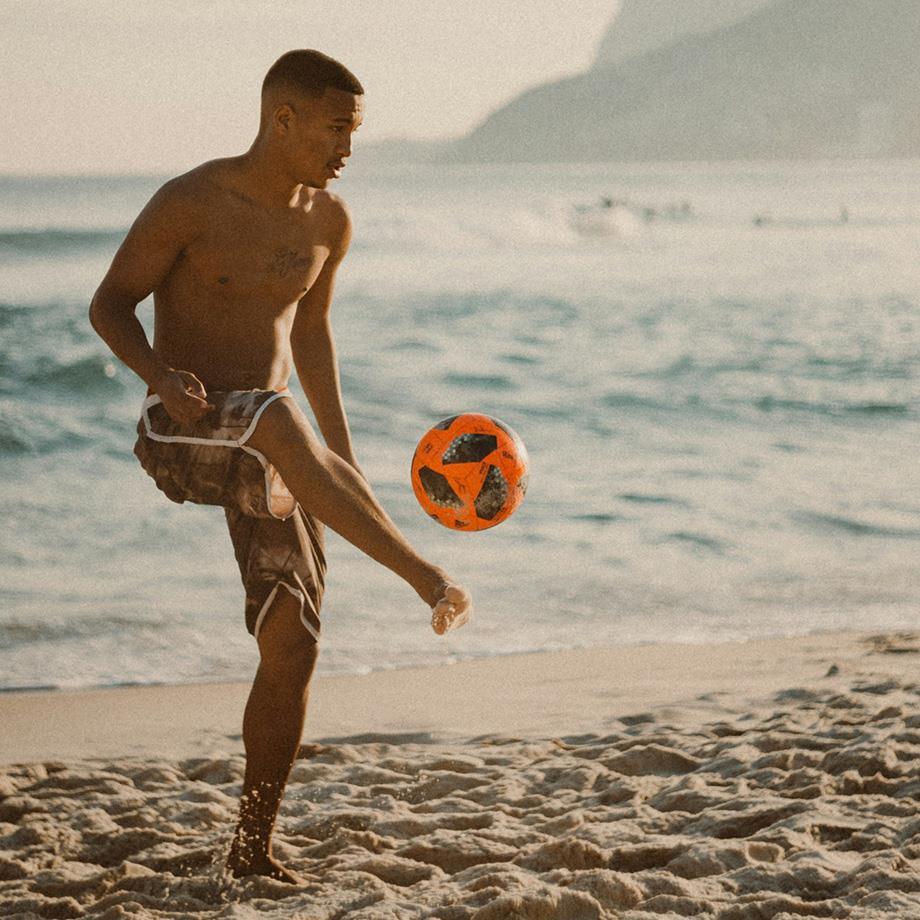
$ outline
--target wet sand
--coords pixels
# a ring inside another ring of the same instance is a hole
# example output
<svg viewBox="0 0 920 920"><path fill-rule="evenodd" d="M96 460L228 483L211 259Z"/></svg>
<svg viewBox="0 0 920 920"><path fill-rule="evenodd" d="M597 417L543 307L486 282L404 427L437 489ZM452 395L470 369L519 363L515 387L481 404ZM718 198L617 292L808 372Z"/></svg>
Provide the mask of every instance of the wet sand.
<svg viewBox="0 0 920 920"><path fill-rule="evenodd" d="M279 819L276 854L308 880L304 889L256 878L233 883L222 874L244 764L239 728L247 686L231 684L0 694L0 916L124 918L247 917L476 920L713 917L719 920L920 917L920 635L834 634L713 646L650 646L525 655L435 668L316 679L304 742Z"/></svg>

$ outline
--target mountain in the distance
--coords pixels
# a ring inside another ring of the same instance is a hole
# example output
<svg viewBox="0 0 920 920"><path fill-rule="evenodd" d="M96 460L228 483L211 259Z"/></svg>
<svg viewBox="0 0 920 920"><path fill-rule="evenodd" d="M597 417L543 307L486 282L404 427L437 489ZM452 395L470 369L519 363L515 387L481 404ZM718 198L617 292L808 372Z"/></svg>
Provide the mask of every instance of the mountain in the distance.
<svg viewBox="0 0 920 920"><path fill-rule="evenodd" d="M670 44L687 35L708 33L742 19L775 0L621 0L619 8L599 46L594 67L603 68L615 65L626 59L644 54Z"/></svg>
<svg viewBox="0 0 920 920"><path fill-rule="evenodd" d="M688 34L667 46L528 91L488 117L469 135L447 146L441 158L460 161L527 161L694 160L849 157L907 157L920 155L920 69L916 61L920 43L920 0L776 0L745 18L708 34Z"/></svg>

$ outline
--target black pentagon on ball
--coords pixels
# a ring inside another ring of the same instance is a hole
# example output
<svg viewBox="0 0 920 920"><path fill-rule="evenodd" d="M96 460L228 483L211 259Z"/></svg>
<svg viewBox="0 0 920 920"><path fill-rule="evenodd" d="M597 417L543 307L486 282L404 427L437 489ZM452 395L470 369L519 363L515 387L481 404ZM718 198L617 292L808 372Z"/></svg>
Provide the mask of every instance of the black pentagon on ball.
<svg viewBox="0 0 920 920"><path fill-rule="evenodd" d="M465 433L459 435L452 440L442 455L441 461L443 465L462 463L480 462L497 448L497 439L495 435L475 433Z"/></svg>
<svg viewBox="0 0 920 920"><path fill-rule="evenodd" d="M456 415L442 420L435 425L434 425L432 430L447 430L456 420L460 416Z"/></svg>
<svg viewBox="0 0 920 920"><path fill-rule="evenodd" d="M446 478L440 473L428 467L421 467L418 472L419 480L426 495L431 502L442 507L459 508L463 506L463 502L456 494Z"/></svg>
<svg viewBox="0 0 920 920"><path fill-rule="evenodd" d="M508 497L509 491L508 482L498 467L490 466L482 486L474 504L475 509L478 517L484 520L491 520L499 514L504 507Z"/></svg>

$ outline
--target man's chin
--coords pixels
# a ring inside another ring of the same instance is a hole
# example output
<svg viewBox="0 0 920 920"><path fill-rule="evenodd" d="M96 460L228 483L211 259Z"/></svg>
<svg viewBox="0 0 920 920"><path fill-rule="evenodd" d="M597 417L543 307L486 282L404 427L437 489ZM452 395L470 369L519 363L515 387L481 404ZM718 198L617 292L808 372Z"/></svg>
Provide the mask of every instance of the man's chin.
<svg viewBox="0 0 920 920"><path fill-rule="evenodd" d="M326 177L320 178L306 179L301 183L306 187L313 188L322 190L326 188L330 180L330 179Z"/></svg>

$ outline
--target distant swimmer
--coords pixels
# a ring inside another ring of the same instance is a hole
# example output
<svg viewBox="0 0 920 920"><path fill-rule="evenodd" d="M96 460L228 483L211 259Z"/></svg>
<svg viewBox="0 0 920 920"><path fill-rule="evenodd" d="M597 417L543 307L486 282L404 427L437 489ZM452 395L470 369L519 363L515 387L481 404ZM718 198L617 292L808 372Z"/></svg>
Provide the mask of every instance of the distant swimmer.
<svg viewBox="0 0 920 920"><path fill-rule="evenodd" d="M260 661L243 719L246 766L237 826L226 864L235 878L255 873L293 884L302 881L272 856L272 832L289 772L301 742L309 686L317 659L325 567L323 523L409 583L425 604L438 634L469 619L470 594L410 545L376 499L356 459L344 408L330 316L336 272L348 249L353 227L345 203L325 189L345 168L363 112L363 87L341 63L313 50L296 50L283 55L269 70L262 85L260 126L248 152L206 163L164 184L136 219L92 301L90 321L115 354L148 384L134 453L169 499L223 506L245 591L245 624L258 643ZM318 437L287 386L295 367L325 444ZM154 300L154 335L152 348L134 310L152 292Z"/></svg>
<svg viewBox="0 0 920 920"><path fill-rule="evenodd" d="M630 207L627 199L620 199L609 196L602 196L594 202L575 204L569 218L569 224L580 236L591 237L625 237L633 235L638 229L638 220Z"/></svg>

